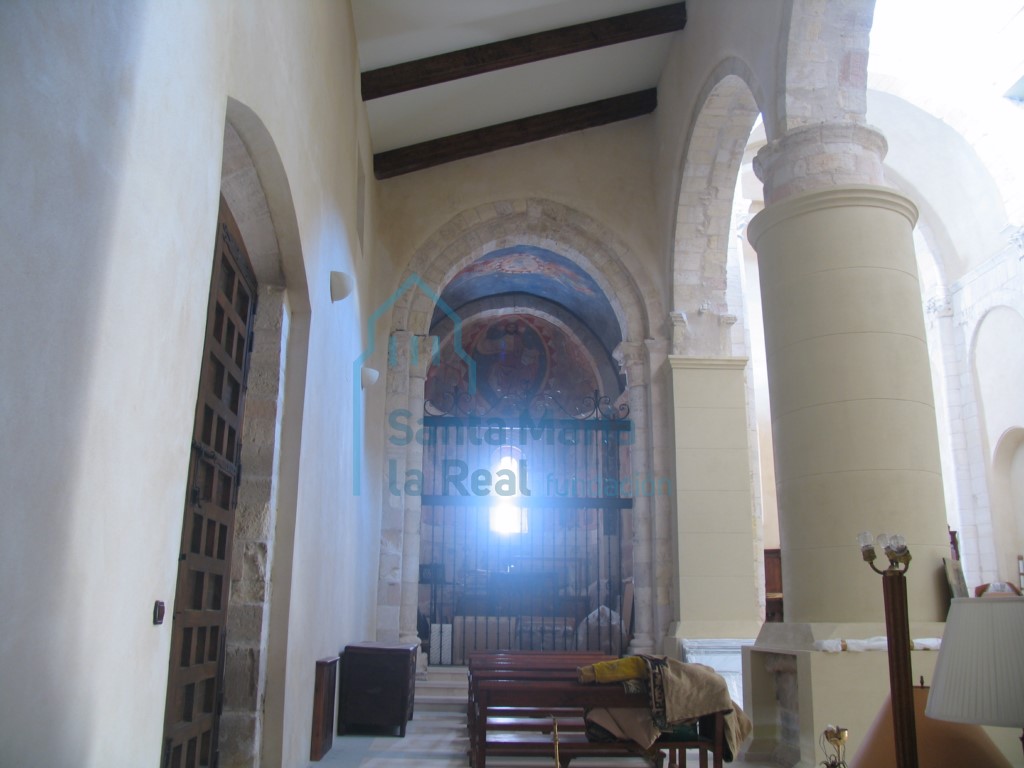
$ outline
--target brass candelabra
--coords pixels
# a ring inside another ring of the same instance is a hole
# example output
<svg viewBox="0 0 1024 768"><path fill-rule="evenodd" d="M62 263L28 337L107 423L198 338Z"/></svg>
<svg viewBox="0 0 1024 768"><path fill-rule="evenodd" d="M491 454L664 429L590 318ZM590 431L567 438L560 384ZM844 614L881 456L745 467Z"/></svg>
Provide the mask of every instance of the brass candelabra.
<svg viewBox="0 0 1024 768"><path fill-rule="evenodd" d="M911 644L905 573L909 567L911 556L903 536L881 534L874 540L869 532L857 536L863 558L877 574L882 574L890 684L897 768L918 768L918 760L910 650ZM876 565L876 545L882 549L888 561L888 567L880 570Z"/></svg>

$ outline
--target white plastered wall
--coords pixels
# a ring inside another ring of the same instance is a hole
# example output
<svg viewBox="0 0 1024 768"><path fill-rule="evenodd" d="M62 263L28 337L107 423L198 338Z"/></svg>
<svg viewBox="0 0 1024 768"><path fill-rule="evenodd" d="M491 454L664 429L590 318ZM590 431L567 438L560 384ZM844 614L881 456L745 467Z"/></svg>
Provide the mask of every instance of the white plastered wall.
<svg viewBox="0 0 1024 768"><path fill-rule="evenodd" d="M890 143L886 163L888 178L917 203L921 211L918 233L918 257L933 277L924 297L938 403L946 406L938 414L943 440L947 512L951 527L958 532L963 566L969 587L995 580L1016 580L1018 545L1009 532L1012 502L1006 494L1006 463L997 464L997 443L1004 432L1022 424L1010 398L984 395L999 390L1018 364L1014 334L1001 334L1000 364L990 364L991 352L977 359L972 350L991 311L1000 308L1019 314L1022 277L1019 211L1018 160L1004 145L1005 162L995 169L991 164L998 153L999 139L1013 123L1024 127L1024 113L1016 114L1006 105L977 106L977 112L953 108L925 92L916 91L893 77L874 76L868 95L868 121L881 129ZM982 125L997 125L999 129L987 134Z"/></svg>
<svg viewBox="0 0 1024 768"><path fill-rule="evenodd" d="M0 395L5 459L0 474L5 501L0 540L0 608L5 618L0 648L0 763L10 765L89 766L156 764L159 759L171 621L153 626L153 601L173 602L184 490L219 194L224 127L230 97L247 106L265 127L270 144L253 150L256 166L280 165L266 189L289 284L307 284L308 359L300 376L287 376L286 417L301 419L301 444L282 445L297 474L288 508L293 531L286 617L271 638L273 688L281 693L269 720L264 765L304 766L308 758L314 660L371 635L374 616L373 578L377 520L373 495L351 496L353 452L379 454L378 438L353 446L352 363L361 352L360 332L366 313L361 297L370 259L360 253L355 216L360 147L367 147L346 3L100 3L87 5L11 2L0 7L0 117L4 174L0 223L5 239L0 297L7 319L0 333ZM360 289L343 304L330 304L326 280L330 269L355 273Z"/></svg>
<svg viewBox="0 0 1024 768"><path fill-rule="evenodd" d="M1024 356L1018 352L1019 345L1007 345L1007 340L1024 338L1024 319L1015 308L1000 306L987 313L979 324L974 344L973 371L976 378L980 404L980 418L986 445L986 455L991 467L992 531L985 531L997 544L994 561L985 564L997 574L992 580L1009 581L1019 586L1017 555L1024 554L1024 501L1019 494L1021 489L1021 428L1024 423L1024 402L1019 394L1024 390Z"/></svg>
<svg viewBox="0 0 1024 768"><path fill-rule="evenodd" d="M651 182L654 171L651 148L653 140L651 117L644 117L454 162L379 183L380 216L378 252L392 269L381 269L375 289L379 301L386 299L398 285L401 272L422 243L456 215L493 201L536 198L553 200L592 218L622 241L638 261L628 268L661 291L666 287L653 280L659 272L664 245L654 215ZM657 297L664 304L664 294Z"/></svg>

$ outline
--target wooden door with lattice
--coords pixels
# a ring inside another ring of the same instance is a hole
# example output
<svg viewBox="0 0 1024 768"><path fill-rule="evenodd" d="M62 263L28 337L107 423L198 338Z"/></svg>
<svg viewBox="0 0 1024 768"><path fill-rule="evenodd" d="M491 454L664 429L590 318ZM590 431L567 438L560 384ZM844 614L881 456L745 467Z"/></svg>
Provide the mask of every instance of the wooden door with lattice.
<svg viewBox="0 0 1024 768"><path fill-rule="evenodd" d="M185 500L184 515L173 616L161 765L165 768L216 768L218 761L218 725L222 707L224 654L235 506L241 469L239 454L246 384L256 299L256 283L234 219L222 197L218 223L205 338Z"/></svg>

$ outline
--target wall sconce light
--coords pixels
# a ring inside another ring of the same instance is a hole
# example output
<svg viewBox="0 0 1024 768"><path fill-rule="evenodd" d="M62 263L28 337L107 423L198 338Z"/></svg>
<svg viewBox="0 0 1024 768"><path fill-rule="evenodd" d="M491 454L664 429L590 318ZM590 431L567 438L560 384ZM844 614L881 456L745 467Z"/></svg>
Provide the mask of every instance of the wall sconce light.
<svg viewBox="0 0 1024 768"><path fill-rule="evenodd" d="M340 301L350 295L354 287L354 283L352 277L346 273L335 271L330 271L330 293L332 303Z"/></svg>
<svg viewBox="0 0 1024 768"><path fill-rule="evenodd" d="M378 370L364 366L361 370L361 386L363 390L374 384L378 380L380 373Z"/></svg>
<svg viewBox="0 0 1024 768"><path fill-rule="evenodd" d="M897 768L918 768L918 758L910 651L911 645L905 574L909 567L911 556L903 536L881 534L874 540L869 532L858 534L858 542L864 559L876 573L882 575L890 684ZM882 549L889 562L888 567L883 570L876 567L876 545Z"/></svg>

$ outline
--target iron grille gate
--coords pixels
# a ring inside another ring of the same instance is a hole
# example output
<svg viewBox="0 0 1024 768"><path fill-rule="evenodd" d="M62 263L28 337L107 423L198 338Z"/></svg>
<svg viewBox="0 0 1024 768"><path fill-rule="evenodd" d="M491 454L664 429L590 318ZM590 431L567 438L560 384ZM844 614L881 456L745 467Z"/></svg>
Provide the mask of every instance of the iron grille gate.
<svg viewBox="0 0 1024 768"><path fill-rule="evenodd" d="M468 652L479 649L565 650L580 648L619 654L628 642L629 627L623 622L623 587L632 577L631 534L632 489L621 468L629 468L628 451L632 432L627 409L613 411L595 392L593 409L584 418L532 418L525 412L516 419L428 414L423 421L422 503L420 553L419 630L432 665L465 664Z"/></svg>

